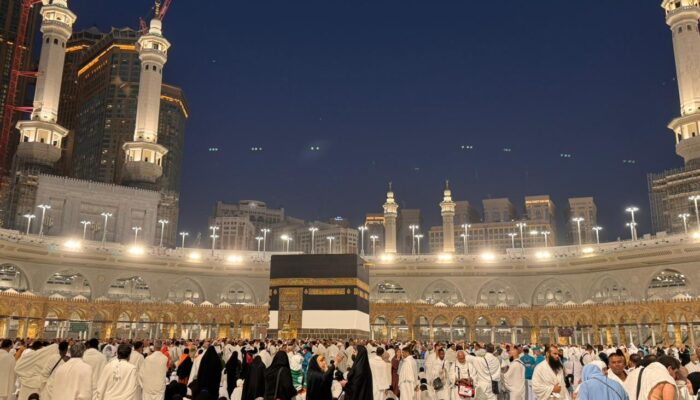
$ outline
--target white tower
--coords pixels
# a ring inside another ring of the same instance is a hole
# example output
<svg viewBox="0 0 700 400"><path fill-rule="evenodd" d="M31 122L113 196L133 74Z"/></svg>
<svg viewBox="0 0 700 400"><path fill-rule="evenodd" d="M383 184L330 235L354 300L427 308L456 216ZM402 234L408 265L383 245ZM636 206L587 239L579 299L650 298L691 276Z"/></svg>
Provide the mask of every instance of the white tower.
<svg viewBox="0 0 700 400"><path fill-rule="evenodd" d="M454 222L456 203L452 200L451 191L449 188L449 182L447 180L443 200L440 204L441 214L443 221L443 252L448 253L455 253L454 232Z"/></svg>
<svg viewBox="0 0 700 400"><path fill-rule="evenodd" d="M157 143L162 77L162 71L167 59L167 52L170 46L169 42L162 34L162 21L158 19L159 9L157 2L155 16L150 22L149 31L141 36L137 43L141 65L134 138L132 142L126 142L123 146L126 158L123 173L123 181L137 183L154 183L162 174L162 159L168 151L165 147Z"/></svg>
<svg viewBox="0 0 700 400"><path fill-rule="evenodd" d="M677 73L677 77L680 99L680 116L670 122L669 127L674 132L676 139L676 153L684 158L686 165L700 163L700 35L698 31L698 20L700 16L700 8L697 0L663 0L662 5L666 12L666 23L671 27Z"/></svg>
<svg viewBox="0 0 700 400"><path fill-rule="evenodd" d="M391 183L390 182L386 201L383 206L384 212L385 244L385 253L391 254L395 254L397 251L396 245L397 231L396 223L398 214L398 205L395 201Z"/></svg>
<svg viewBox="0 0 700 400"><path fill-rule="evenodd" d="M68 133L67 129L57 124L58 109L65 55L65 45L72 33L72 26L76 19L76 15L68 9L67 0L54 0L50 5L48 0L44 0L41 10L42 20L41 31L43 35L38 72L31 119L17 122L17 128L20 132L20 141L16 154L21 160L42 165L51 166L61 158L61 146L62 140Z"/></svg>

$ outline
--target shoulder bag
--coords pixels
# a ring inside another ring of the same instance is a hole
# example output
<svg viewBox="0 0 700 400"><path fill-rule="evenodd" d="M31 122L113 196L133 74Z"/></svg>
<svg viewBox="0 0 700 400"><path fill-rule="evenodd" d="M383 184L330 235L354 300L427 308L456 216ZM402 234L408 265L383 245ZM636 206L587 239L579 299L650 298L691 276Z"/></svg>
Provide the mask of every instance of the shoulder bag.
<svg viewBox="0 0 700 400"><path fill-rule="evenodd" d="M498 394L500 393L499 386L499 382L494 380L490 371L490 367L487 360L486 361L486 357L484 357L484 360L490 377L491 383L491 389L493 394Z"/></svg>
<svg viewBox="0 0 700 400"><path fill-rule="evenodd" d="M458 392L458 396L462 399L474 398L475 392L473 386L470 384L459 383L461 380L461 371L458 366L454 366L457 370ZM469 380L471 378L467 369Z"/></svg>
<svg viewBox="0 0 700 400"><path fill-rule="evenodd" d="M439 376L434 379L431 383L433 388L435 391L439 391L443 389L444 387L444 382L441 376L445 377L444 376L444 360L443 362Z"/></svg>

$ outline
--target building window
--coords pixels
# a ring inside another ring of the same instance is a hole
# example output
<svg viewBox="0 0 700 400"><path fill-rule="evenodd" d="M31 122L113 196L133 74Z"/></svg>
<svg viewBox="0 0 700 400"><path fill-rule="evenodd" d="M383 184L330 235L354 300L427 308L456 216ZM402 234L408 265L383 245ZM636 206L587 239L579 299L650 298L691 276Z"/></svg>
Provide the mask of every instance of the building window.
<svg viewBox="0 0 700 400"><path fill-rule="evenodd" d="M58 44L58 42L59 44L58 39L54 39L54 44Z"/></svg>
<svg viewBox="0 0 700 400"><path fill-rule="evenodd" d="M678 33L682 33L683 31L683 27L679 27L678 32Z"/></svg>

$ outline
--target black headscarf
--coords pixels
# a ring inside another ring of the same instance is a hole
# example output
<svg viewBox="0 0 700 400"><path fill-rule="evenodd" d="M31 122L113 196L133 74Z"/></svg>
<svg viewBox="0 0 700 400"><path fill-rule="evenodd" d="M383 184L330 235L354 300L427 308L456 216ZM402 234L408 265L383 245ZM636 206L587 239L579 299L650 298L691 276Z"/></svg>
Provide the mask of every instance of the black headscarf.
<svg viewBox="0 0 700 400"><path fill-rule="evenodd" d="M373 399L373 389L372 376L369 363L367 351L365 346L359 345L357 347L357 353L351 369L348 373L347 379L347 383L345 386L346 400L358 400Z"/></svg>
<svg viewBox="0 0 700 400"><path fill-rule="evenodd" d="M213 346L209 346L203 356L197 372L198 393L193 393L194 397L198 395L199 391L206 390L213 397L218 398L219 390L220 386L222 369L221 360L219 356L216 352Z"/></svg>
<svg viewBox="0 0 700 400"><path fill-rule="evenodd" d="M238 352L234 351L227 362L225 368L226 372L227 384L227 390L230 398L233 391L236 386L236 382L240 371L240 362L238 359Z"/></svg>
<svg viewBox="0 0 700 400"><path fill-rule="evenodd" d="M332 364L324 374L318 363L318 357L316 354L309 363L307 374L307 393L306 398L316 400L332 400L332 394L331 389L335 368Z"/></svg>
<svg viewBox="0 0 700 400"><path fill-rule="evenodd" d="M254 400L259 397L263 397L265 393L265 366L260 357L256 356L248 369L248 376L244 381L242 400Z"/></svg>
<svg viewBox="0 0 700 400"><path fill-rule="evenodd" d="M693 395L697 394L700 389L700 372L694 372L689 374L688 375L688 379L691 383L693 390L694 391L690 394Z"/></svg>
<svg viewBox="0 0 700 400"><path fill-rule="evenodd" d="M189 379L189 378L193 364L192 358L188 356L184 358L182 362L178 365L177 370L177 375L179 379Z"/></svg>
<svg viewBox="0 0 700 400"><path fill-rule="evenodd" d="M265 400L289 400L297 395L297 391L294 387L292 379L288 355L283 351L278 351L275 355L271 364L265 373Z"/></svg>

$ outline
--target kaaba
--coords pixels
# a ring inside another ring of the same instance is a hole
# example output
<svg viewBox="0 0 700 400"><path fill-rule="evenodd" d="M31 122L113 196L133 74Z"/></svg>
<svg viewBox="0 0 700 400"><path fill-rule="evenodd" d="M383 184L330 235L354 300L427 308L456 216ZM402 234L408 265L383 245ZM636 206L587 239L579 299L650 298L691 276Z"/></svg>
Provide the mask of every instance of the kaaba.
<svg viewBox="0 0 700 400"><path fill-rule="evenodd" d="M369 273L360 257L353 254L340 254L338 255L272 255L270 270L270 322L268 333L271 337L285 338L327 338L331 339L348 338L369 338Z"/></svg>

